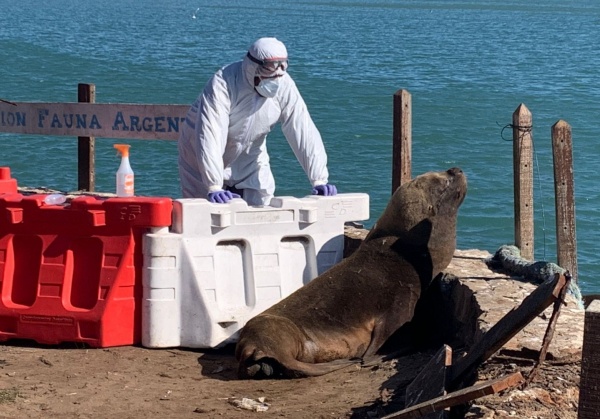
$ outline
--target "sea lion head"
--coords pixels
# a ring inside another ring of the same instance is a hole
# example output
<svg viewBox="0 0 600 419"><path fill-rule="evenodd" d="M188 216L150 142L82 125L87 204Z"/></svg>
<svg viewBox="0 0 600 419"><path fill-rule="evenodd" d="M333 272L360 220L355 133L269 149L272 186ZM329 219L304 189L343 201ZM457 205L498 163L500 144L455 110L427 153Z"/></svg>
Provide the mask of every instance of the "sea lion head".
<svg viewBox="0 0 600 419"><path fill-rule="evenodd" d="M456 247L456 227L458 210L464 199L467 191L467 183L466 176L460 168L454 167L442 172L427 172L401 185L394 193L382 215L377 221L364 242L382 237L394 237L399 241L397 245L415 250L426 247L432 258L435 267L444 269L450 262Z"/></svg>

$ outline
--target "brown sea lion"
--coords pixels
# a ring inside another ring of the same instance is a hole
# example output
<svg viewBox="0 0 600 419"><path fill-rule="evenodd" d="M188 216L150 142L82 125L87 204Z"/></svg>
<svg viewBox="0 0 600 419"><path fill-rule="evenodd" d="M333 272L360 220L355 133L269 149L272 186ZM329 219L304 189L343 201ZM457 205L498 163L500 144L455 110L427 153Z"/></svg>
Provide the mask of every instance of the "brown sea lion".
<svg viewBox="0 0 600 419"><path fill-rule="evenodd" d="M467 179L460 168L452 168L446 171L425 173L404 184L396 190L382 215L355 253L275 305L253 318L243 327L236 348L236 357L239 362L238 374L240 378L262 378L318 376L351 364L374 354L397 329L412 319L416 303L422 292L450 263L456 247L456 226L458 209L464 199L467 188Z"/></svg>

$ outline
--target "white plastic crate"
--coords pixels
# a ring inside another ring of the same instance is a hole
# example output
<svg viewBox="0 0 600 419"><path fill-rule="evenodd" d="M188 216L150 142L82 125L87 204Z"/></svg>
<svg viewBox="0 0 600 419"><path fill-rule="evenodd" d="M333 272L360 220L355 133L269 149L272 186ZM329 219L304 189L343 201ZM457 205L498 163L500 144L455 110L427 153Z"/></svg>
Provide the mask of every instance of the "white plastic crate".
<svg viewBox="0 0 600 419"><path fill-rule="evenodd" d="M172 229L158 229L144 236L143 245L144 261L143 272L142 339L143 346L155 348L172 347L211 348L236 340L238 332L248 320L282 299L341 260L343 255L345 222L369 219L369 198L366 193L338 194L332 197L310 196L303 198L283 197L273 198L270 207L251 207L239 198L227 204L213 204L204 199L180 199L174 201Z"/></svg>

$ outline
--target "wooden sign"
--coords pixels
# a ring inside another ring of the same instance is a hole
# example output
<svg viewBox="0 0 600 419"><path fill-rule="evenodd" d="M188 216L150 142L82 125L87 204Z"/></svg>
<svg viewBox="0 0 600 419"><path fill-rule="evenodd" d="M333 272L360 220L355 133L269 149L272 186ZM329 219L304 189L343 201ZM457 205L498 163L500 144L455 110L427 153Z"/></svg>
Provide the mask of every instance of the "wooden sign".
<svg viewBox="0 0 600 419"><path fill-rule="evenodd" d="M177 140L185 120L185 116L190 105L117 104L81 103L56 103L0 102L0 132L5 132L23 134L39 134L51 136L63 136L107 138Z"/></svg>

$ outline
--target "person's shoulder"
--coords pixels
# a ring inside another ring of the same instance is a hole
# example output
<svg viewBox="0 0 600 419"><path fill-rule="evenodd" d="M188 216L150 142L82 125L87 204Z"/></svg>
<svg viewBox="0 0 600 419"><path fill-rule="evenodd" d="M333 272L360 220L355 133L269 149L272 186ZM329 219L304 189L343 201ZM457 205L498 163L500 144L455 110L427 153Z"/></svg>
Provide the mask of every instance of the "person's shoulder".
<svg viewBox="0 0 600 419"><path fill-rule="evenodd" d="M285 90L293 89L297 89L296 85L293 79L288 73L284 73L283 75L279 77L279 81L280 89Z"/></svg>
<svg viewBox="0 0 600 419"><path fill-rule="evenodd" d="M286 72L285 74L281 76L280 87L281 92L285 94L289 99L290 95L299 96L300 93L296 84L292 77Z"/></svg>
<svg viewBox="0 0 600 419"><path fill-rule="evenodd" d="M237 61L224 66L216 73L220 73L224 76L226 76L232 74L236 74L240 72L242 67L242 61Z"/></svg>
<svg viewBox="0 0 600 419"><path fill-rule="evenodd" d="M295 85L295 83L291 75L287 72L285 72L281 77L283 78L281 79L288 83Z"/></svg>
<svg viewBox="0 0 600 419"><path fill-rule="evenodd" d="M211 78L209 84L213 85L218 84L226 85L230 83L233 79L237 78L241 68L241 62L236 62L224 66L218 70L216 72Z"/></svg>

